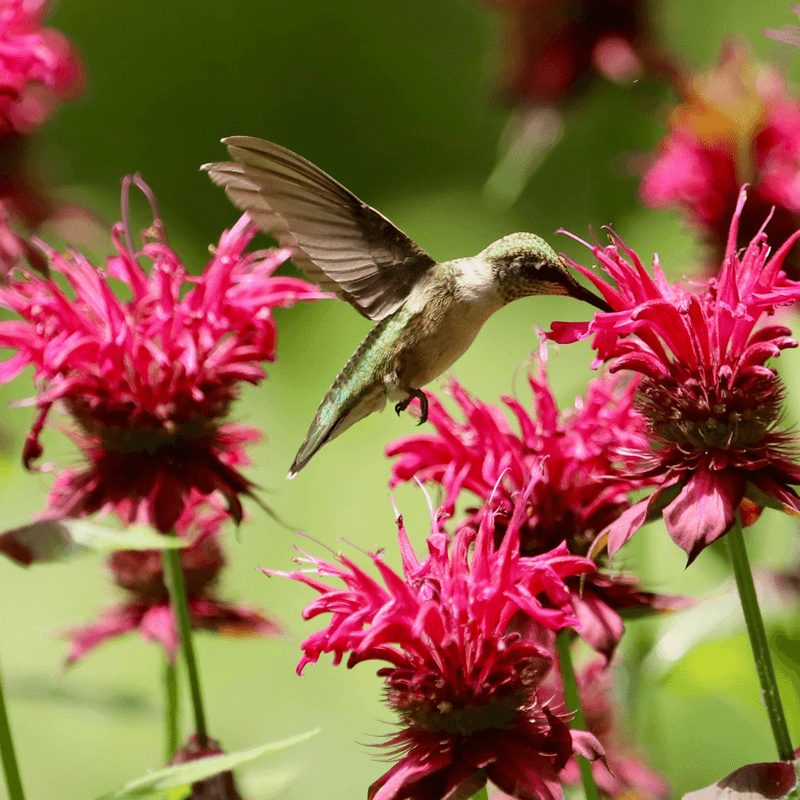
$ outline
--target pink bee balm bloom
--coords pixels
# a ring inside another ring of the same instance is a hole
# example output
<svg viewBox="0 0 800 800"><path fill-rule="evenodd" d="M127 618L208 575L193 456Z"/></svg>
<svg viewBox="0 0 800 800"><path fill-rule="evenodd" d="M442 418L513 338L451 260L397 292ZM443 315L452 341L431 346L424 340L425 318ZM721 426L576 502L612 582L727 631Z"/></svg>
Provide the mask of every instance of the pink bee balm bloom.
<svg viewBox="0 0 800 800"><path fill-rule="evenodd" d="M68 631L67 637L70 643L66 659L67 666L74 663L105 642L137 630L143 639L160 643L170 659L174 661L180 642L175 620L163 574L161 551L114 551L108 561L108 568L115 583L127 593L128 599L101 612L95 621ZM190 621L194 628L231 636L274 637L283 631L275 621L249 606L222 601L217 598L214 586L226 563L219 536L221 525L227 518L226 512L204 503L199 493L193 496L175 527L179 536L193 538L193 543L179 551L185 580Z"/></svg>
<svg viewBox="0 0 800 800"><path fill-rule="evenodd" d="M75 49L65 37L56 31L41 25L48 6L47 0L0 0L0 135L12 133L32 133L54 110L59 102L76 96L83 89L84 75Z"/></svg>
<svg viewBox="0 0 800 800"><path fill-rule="evenodd" d="M240 493L250 493L252 484L234 468L247 460L241 446L258 436L253 429L223 422L242 382L257 384L266 377L261 362L275 359L276 326L272 309L326 296L302 280L271 275L290 254L287 250L244 253L257 228L246 215L222 236L201 276L190 275L168 243L156 209L154 222L140 254L132 252L129 226L116 225L112 231L117 254L100 270L77 252L64 256L42 244L52 271L64 277L71 291L67 294L55 280L33 274L17 273L0 291L0 304L23 318L0 323L0 344L17 352L0 366L0 382L9 381L31 364L39 391L35 401L41 413L28 436L23 457L27 467L43 453L38 438L52 405L59 402L77 423L76 436L87 462L83 468L65 473L56 488L49 516L84 516L99 510L116 510L126 519L149 523L164 533L174 526L192 489L206 495L219 491L226 497L233 518L241 518ZM121 299L111 291L115 280L130 299ZM139 263L141 256L153 262L148 273ZM127 207L127 181L122 206Z"/></svg>
<svg viewBox="0 0 800 800"><path fill-rule="evenodd" d="M772 241L784 241L800 227L800 102L787 93L785 82L773 68L753 61L743 44L729 43L722 49L718 64L683 88L685 99L670 115L667 135L661 143L659 154L644 176L641 187L642 200L651 207L679 207L712 248L712 264L720 263L726 251L730 220L736 207L741 184L747 182L752 186L750 200L739 221L737 245L743 248L754 238L774 206L766 231ZM800 249L795 247L783 267L794 278L800 277Z"/></svg>
<svg viewBox="0 0 800 800"><path fill-rule="evenodd" d="M644 448L643 420L633 406L637 382L602 377L589 382L585 399L578 397L574 407L560 414L541 361L536 375L528 376L533 395L533 414L514 397L501 398L515 416L520 432L515 432L501 408L481 402L452 380L447 390L459 407L465 421L456 420L436 398L430 397L428 418L437 432L409 435L387 445L386 455L399 457L393 467L391 486L414 479L442 484L445 492L444 511L450 516L463 490L475 495L482 505L471 509L465 524L476 526L485 515L497 516L496 529L500 536L519 502L519 496L526 484L530 486L524 519L519 534L522 555L539 555L566 541L570 552L585 556L597 535L631 506L630 493L651 482L630 475L632 463L626 461L625 451ZM571 580L573 607L581 623L580 635L594 648L610 658L624 630L620 609L667 607L673 600L642 591L634 577L594 573L585 578L582 592L578 590L578 579Z"/></svg>
<svg viewBox="0 0 800 800"><path fill-rule="evenodd" d="M760 324L779 307L800 300L800 283L787 279L781 268L789 250L800 236L799 230L772 255L763 228L742 252L737 245L738 227L747 194L743 188L731 224L725 258L718 276L691 290L679 284L668 284L655 256L651 277L636 254L615 238L610 246L588 246L609 276L616 281L617 289L582 266L569 262L595 284L615 311L596 315L590 323L554 323L548 337L563 343L590 337L597 354L595 365L609 361L611 371L629 370L641 374L635 403L645 419L650 446L638 450L640 478L661 480L658 490L626 511L607 528L611 556L648 520L661 512L672 539L689 554L689 562L731 527L738 509L745 524L750 524L765 504L800 516L800 498L791 486L800 483L794 438L779 427L784 391L779 375L765 364L784 349L798 346L785 326Z"/></svg>
<svg viewBox="0 0 800 800"><path fill-rule="evenodd" d="M398 517L402 576L386 564L381 554L370 553L383 585L341 554L334 564L306 555L297 561L311 564L313 569L288 573L264 570L268 574L293 578L315 589L321 596L305 608L304 619L331 613L329 626L306 639L298 672L325 652L333 653L337 665L349 651L348 667L370 659L388 662L378 673L385 681L388 704L399 714L401 730L386 743L401 760L369 788L369 800L434 800L469 797L489 780L516 798L562 798L558 774L574 751L595 758L601 752L593 735L568 729L564 718L549 707L550 694L540 693L539 686L553 659L538 643L550 632L578 622L571 614L570 595L563 578L594 570L590 560L569 555L564 545L542 555L527 558L519 554L519 534L525 507L523 503L510 520L501 548L495 549L493 519L487 514L478 531L465 527L449 538L434 521L426 558L419 562ZM336 589L319 578L337 578L345 588Z"/></svg>

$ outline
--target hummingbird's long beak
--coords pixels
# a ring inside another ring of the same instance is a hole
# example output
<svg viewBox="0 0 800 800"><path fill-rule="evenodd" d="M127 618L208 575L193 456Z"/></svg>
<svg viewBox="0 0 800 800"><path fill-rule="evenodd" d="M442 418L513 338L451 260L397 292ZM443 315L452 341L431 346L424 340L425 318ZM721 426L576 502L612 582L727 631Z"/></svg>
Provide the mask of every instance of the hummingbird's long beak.
<svg viewBox="0 0 800 800"><path fill-rule="evenodd" d="M613 312L614 309L607 303L607 301L584 287L579 285L581 290L573 295L577 299L582 300L588 303L603 312Z"/></svg>

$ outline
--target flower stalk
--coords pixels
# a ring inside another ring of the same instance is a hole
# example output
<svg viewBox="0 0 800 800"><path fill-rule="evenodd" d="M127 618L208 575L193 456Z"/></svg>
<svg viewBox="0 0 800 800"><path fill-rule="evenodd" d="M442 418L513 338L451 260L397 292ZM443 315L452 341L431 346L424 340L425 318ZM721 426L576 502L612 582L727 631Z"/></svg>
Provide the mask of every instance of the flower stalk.
<svg viewBox="0 0 800 800"><path fill-rule="evenodd" d="M587 730L581 705L570 650L569 629L563 629L556 635L556 641L566 702L569 710L574 712L573 724L570 726L574 729ZM576 755L580 770L586 800L598 800L598 791L593 777L591 765L585 758Z"/></svg>
<svg viewBox="0 0 800 800"><path fill-rule="evenodd" d="M743 536L741 522L738 514L733 527L728 531L726 539L754 658L764 703L768 714L779 757L783 761L791 761L795 758L780 695L762 616L758 602Z"/></svg>
<svg viewBox="0 0 800 800"><path fill-rule="evenodd" d="M18 765L16 758L1 680L0 681L0 752L9 800L24 800L25 797Z"/></svg>
<svg viewBox="0 0 800 800"><path fill-rule="evenodd" d="M186 666L195 721L195 728L197 740L200 747L207 747L208 737L198 665L193 645L184 578L180 560L180 549L165 549L162 553L164 573L170 596L170 601L177 625Z"/></svg>
<svg viewBox="0 0 800 800"><path fill-rule="evenodd" d="M177 676L177 664L166 656L164 663L163 679L164 687L164 713L165 735L165 750L166 758L164 762L169 763L178 749L180 743L179 734L179 696Z"/></svg>
<svg viewBox="0 0 800 800"><path fill-rule="evenodd" d="M472 800L488 800L488 795L486 785L484 785L481 789L474 794Z"/></svg>

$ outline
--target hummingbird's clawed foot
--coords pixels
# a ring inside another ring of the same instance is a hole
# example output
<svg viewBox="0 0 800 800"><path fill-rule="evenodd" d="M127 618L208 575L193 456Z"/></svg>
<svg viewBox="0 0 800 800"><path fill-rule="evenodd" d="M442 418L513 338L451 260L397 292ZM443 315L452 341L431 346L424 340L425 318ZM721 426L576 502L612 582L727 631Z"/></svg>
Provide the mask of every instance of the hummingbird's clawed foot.
<svg viewBox="0 0 800 800"><path fill-rule="evenodd" d="M408 407L412 399L416 398L420 401L421 409L421 414L418 426L423 424L427 421L428 415L428 400L426 395L421 389L408 389L409 395L402 401L398 402L395 406L395 410L398 415Z"/></svg>

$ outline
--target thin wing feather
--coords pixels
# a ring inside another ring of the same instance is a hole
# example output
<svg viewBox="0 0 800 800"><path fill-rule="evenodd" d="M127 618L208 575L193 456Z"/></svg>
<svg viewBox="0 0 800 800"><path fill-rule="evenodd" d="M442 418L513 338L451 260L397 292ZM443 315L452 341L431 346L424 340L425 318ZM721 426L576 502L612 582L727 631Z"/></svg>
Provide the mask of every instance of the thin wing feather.
<svg viewBox="0 0 800 800"><path fill-rule="evenodd" d="M308 277L349 302L363 315L375 320L383 319L399 307L420 277L435 264L434 260L379 212L364 203L326 173L296 154L275 144L255 138L238 136L223 140L235 162L223 162L204 165L212 180L223 187L234 205L249 212L261 229L275 237L280 245L295 248L293 261Z"/></svg>

